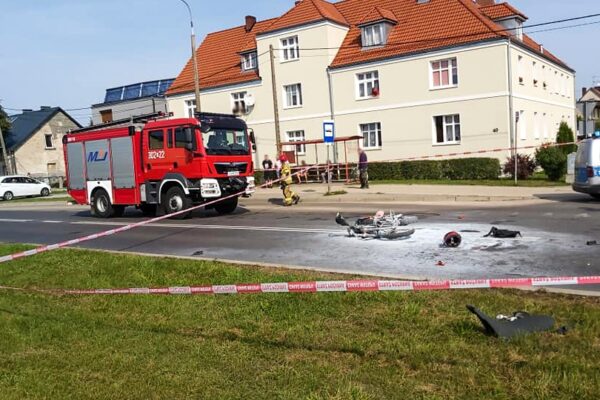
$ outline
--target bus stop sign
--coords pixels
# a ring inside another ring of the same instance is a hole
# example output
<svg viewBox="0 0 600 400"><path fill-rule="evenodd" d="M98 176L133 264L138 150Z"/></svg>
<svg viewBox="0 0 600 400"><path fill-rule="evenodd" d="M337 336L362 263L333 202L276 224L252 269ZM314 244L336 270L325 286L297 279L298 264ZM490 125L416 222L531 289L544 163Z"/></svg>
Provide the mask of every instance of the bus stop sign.
<svg viewBox="0 0 600 400"><path fill-rule="evenodd" d="M323 137L324 143L329 144L330 144L334 143L335 135L335 126L334 122L335 121L327 120L323 122Z"/></svg>

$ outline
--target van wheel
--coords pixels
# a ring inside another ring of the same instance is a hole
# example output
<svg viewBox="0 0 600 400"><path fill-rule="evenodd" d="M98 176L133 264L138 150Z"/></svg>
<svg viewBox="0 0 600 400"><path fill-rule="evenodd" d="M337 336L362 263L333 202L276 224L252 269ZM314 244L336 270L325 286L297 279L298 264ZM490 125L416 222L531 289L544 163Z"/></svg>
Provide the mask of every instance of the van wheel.
<svg viewBox="0 0 600 400"><path fill-rule="evenodd" d="M101 218L109 218L113 216L115 211L110 201L110 198L105 190L99 188L93 195L91 201L92 215Z"/></svg>
<svg viewBox="0 0 600 400"><path fill-rule="evenodd" d="M214 207L218 214L222 215L229 214L233 213L236 209L238 205L238 197L233 197L235 198L232 198L216 204Z"/></svg>
<svg viewBox="0 0 600 400"><path fill-rule="evenodd" d="M187 197L182 189L177 186L169 188L166 193L162 199L161 203L165 214L172 214L180 211L185 210L191 207L191 199ZM172 219L184 219L190 216L191 212L186 212L173 216Z"/></svg>
<svg viewBox="0 0 600 400"><path fill-rule="evenodd" d="M3 198L5 201L9 201L13 199L14 197L13 193L9 191L8 191L4 193Z"/></svg>
<svg viewBox="0 0 600 400"><path fill-rule="evenodd" d="M48 188L43 188L41 191L40 195L43 197L46 197L50 195L50 192Z"/></svg>

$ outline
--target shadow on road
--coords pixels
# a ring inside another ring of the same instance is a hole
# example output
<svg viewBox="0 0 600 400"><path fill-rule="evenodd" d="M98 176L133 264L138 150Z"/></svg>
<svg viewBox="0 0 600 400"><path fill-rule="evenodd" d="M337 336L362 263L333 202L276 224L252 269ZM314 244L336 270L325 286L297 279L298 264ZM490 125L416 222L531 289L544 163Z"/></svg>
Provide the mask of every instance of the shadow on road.
<svg viewBox="0 0 600 400"><path fill-rule="evenodd" d="M594 199L590 196L573 192L575 193L567 193L545 194L536 195L534 196L540 199L558 202L570 202L584 204L596 204L600 205L600 201Z"/></svg>

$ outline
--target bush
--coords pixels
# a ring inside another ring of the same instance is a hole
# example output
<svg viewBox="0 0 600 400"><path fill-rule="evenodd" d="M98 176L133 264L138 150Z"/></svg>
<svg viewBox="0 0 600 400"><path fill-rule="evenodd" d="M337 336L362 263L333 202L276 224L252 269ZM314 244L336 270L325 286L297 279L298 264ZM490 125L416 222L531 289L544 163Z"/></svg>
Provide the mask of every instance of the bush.
<svg viewBox="0 0 600 400"><path fill-rule="evenodd" d="M571 143L575 141L573 132L566 122L561 122L557 135L556 140L557 143ZM577 151L577 144L572 144L570 145L560 146L561 151L566 155Z"/></svg>
<svg viewBox="0 0 600 400"><path fill-rule="evenodd" d="M517 154L517 159L518 161L517 168L518 179L524 180L529 178L534 172L537 165L534 159L528 155L521 154ZM503 170L504 174L508 175L514 178L515 164L515 156L511 156L504 165Z"/></svg>
<svg viewBox="0 0 600 400"><path fill-rule="evenodd" d="M548 177L552 181L559 181L567 173L567 156L563 151L563 149L556 147L543 147L536 150L536 159Z"/></svg>
<svg viewBox="0 0 600 400"><path fill-rule="evenodd" d="M462 158L464 159L441 160L408 161L396 162L373 162L369 163L369 179L374 180L471 180L498 179L500 171L500 164L498 160L494 158Z"/></svg>

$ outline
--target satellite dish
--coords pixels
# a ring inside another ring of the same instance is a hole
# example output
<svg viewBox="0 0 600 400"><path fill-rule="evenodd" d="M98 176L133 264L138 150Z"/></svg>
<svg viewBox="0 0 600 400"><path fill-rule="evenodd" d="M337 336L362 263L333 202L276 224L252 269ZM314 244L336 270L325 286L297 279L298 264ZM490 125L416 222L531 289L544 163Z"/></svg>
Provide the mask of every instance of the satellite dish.
<svg viewBox="0 0 600 400"><path fill-rule="evenodd" d="M249 93L249 94L246 95L244 99L245 103L248 107L251 107L255 105L255 99L253 95Z"/></svg>

